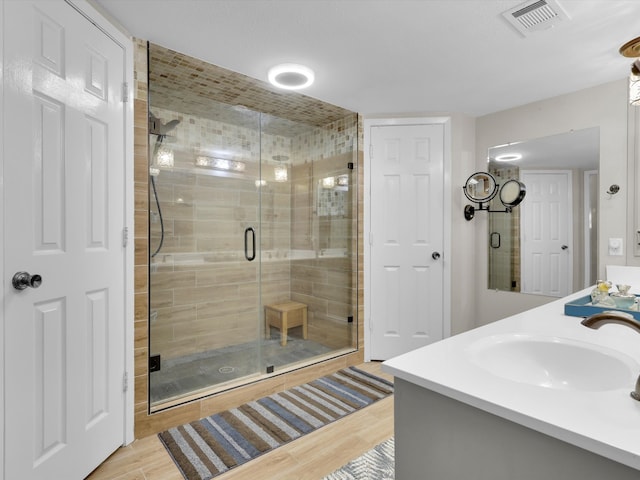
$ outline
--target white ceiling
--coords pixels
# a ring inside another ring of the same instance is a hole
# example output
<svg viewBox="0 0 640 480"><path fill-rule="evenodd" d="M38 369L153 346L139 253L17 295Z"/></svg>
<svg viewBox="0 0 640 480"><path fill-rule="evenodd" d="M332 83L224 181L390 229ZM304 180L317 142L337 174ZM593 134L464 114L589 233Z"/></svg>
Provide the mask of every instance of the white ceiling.
<svg viewBox="0 0 640 480"><path fill-rule="evenodd" d="M366 115L381 114L451 112L478 116L624 78L628 75L632 61L617 52L621 45L640 35L640 0L558 0L571 18L550 29L523 38L500 14L524 2L516 0L95 0L119 21L132 35L226 68L265 81L268 69L278 63L302 63L316 71L316 82L304 94Z"/></svg>

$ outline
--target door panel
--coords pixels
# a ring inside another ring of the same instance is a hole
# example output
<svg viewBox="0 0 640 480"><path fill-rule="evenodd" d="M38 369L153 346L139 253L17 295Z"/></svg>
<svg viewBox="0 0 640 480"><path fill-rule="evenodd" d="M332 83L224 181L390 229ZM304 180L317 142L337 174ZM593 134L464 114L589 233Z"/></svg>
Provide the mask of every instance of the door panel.
<svg viewBox="0 0 640 480"><path fill-rule="evenodd" d="M560 297L565 296L572 292L572 248L571 228L573 224L570 201L571 174L567 171L523 171L520 172L522 180L527 186L527 200L521 204L522 280L522 293L528 293Z"/></svg>
<svg viewBox="0 0 640 480"><path fill-rule="evenodd" d="M4 2L3 40L5 48L4 115L4 215L6 236L4 244L5 302L5 419L4 478L83 478L124 441L124 375L125 262L122 232L124 225L124 109L120 92L124 77L124 50L64 1L38 1ZM43 276L40 288L13 289L10 277L19 270Z"/></svg>
<svg viewBox="0 0 640 480"><path fill-rule="evenodd" d="M444 240L443 215L443 125L404 125L400 126L372 126L371 131L371 238L371 359L386 359L443 338L443 260L431 256L435 252L442 254Z"/></svg>

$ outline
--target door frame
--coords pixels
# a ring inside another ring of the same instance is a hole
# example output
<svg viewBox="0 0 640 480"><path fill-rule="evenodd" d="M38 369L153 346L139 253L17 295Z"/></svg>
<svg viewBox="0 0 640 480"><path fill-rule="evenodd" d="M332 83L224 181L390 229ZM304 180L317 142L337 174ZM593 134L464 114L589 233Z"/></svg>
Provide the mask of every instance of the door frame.
<svg viewBox="0 0 640 480"><path fill-rule="evenodd" d="M589 224L590 212L592 206L591 201L592 190L590 181L594 176L597 180L599 174L598 170L588 170L583 173L583 230L582 232L584 248L584 268L582 274L583 275L581 288L587 288L593 283L590 282L591 272L591 258L594 252L597 258L597 242L595 246L591 240ZM596 212L599 210L596 204ZM597 188L595 193L597 197Z"/></svg>
<svg viewBox="0 0 640 480"><path fill-rule="evenodd" d="M4 389L4 355L4 333L5 329L4 316L4 310L5 306L4 295L0 296L0 329L3 333L3 338L0 342L0 413L0 430L3 432L0 435L0 475L4 476L5 469L4 462L4 454L5 450L4 443L5 422ZM4 146L4 80L1 80L7 77L4 71L4 32L0 36L0 145ZM4 212L5 208L4 201L4 148L0 148L0 242L4 251ZM0 255L0 272L3 272L2 287L4 293L6 278L6 274L4 266L4 252ZM2 0L0 7L0 25L4 26L4 2L7 0Z"/></svg>
<svg viewBox="0 0 640 480"><path fill-rule="evenodd" d="M134 165L133 156L134 152L133 133L133 95L134 79L133 70L134 54L132 38L121 27L116 25L94 4L87 0L60 0L65 2L77 11L104 33L123 49L125 80L128 87L122 94L126 100L123 111L124 119L124 140L123 151L125 166L124 190L125 194L124 205L124 216L126 232L122 242L126 242L123 287L125 291L123 320L125 324L123 341L124 345L125 365L128 380L126 386L123 425L123 445L130 443L134 440L134 389L133 385L134 359L134 226ZM4 431L5 408L4 400L4 341L0 341L0 410L2 414L0 418L0 425ZM0 181L0 239L4 237L5 208L4 199L4 182ZM4 472L4 435L0 435L0 472ZM0 331L4 331L5 324L4 307L4 298L0 298ZM8 272L5 273L4 256L0 254L0 271L4 273L3 288L9 280ZM5 160L4 150L0 148L0 180L4 178L4 164ZM0 69L4 69L4 59L2 55L4 48L4 36L0 34ZM3 139L4 127L3 120L4 116L0 114L0 145L4 145ZM4 84L0 81L0 111L3 111ZM0 8L0 25L4 24L4 8ZM4 4L6 0L0 0Z"/></svg>
<svg viewBox="0 0 640 480"><path fill-rule="evenodd" d="M364 253L364 361L370 361L371 335L371 323L370 319L371 303L371 290L370 286L371 264L371 170L370 166L371 158L370 148L371 136L370 132L372 127L381 126L442 125L444 132L443 159L443 194L444 198L443 245L442 259L443 265L443 338L451 336L451 241L452 219L451 178L452 174L451 141L451 118L444 116L434 117L398 117L364 118L364 173L363 177L364 219L363 239Z"/></svg>

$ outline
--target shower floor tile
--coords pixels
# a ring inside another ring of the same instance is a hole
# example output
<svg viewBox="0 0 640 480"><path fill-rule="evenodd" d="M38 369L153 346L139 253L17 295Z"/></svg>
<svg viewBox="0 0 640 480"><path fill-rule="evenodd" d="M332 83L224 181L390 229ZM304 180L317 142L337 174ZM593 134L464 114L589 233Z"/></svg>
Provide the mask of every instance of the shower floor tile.
<svg viewBox="0 0 640 480"><path fill-rule="evenodd" d="M196 391L257 373L264 373L267 366L274 366L276 370L281 367L305 360L309 358L331 352L330 348L313 341L289 336L285 347L280 345L280 332L275 332L270 339L262 340L259 349L263 360L260 361L255 343L242 344L162 361L161 370L150 374L150 404L154 405Z"/></svg>

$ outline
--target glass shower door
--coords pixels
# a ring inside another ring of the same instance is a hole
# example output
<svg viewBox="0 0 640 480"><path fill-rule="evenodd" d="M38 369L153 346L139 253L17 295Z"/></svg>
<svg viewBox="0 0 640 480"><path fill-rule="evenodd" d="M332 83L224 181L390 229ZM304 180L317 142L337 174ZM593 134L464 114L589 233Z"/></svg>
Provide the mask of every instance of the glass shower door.
<svg viewBox="0 0 640 480"><path fill-rule="evenodd" d="M264 372L261 356L262 336L262 303L260 299L260 215L261 204L260 114L249 110L212 102L207 107L208 116L172 111L161 107L162 101L151 98L151 113L158 123L157 133L150 135L152 180L150 213L150 404L159 408L200 396L208 391L228 388ZM162 135L162 126L174 121L172 131ZM170 154L173 162L166 161Z"/></svg>

